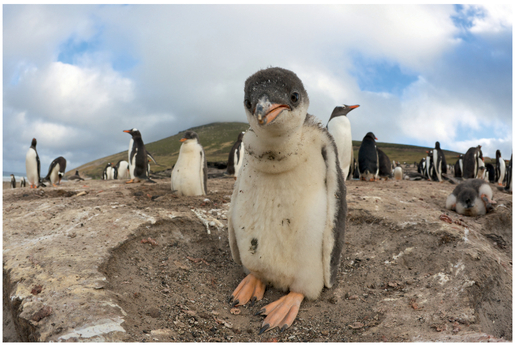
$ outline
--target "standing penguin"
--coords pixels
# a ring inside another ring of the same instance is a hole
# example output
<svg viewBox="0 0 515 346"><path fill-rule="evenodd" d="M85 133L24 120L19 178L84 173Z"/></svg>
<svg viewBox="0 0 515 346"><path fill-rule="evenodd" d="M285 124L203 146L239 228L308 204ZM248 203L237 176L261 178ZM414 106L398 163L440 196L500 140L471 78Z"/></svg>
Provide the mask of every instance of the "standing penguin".
<svg viewBox="0 0 515 346"><path fill-rule="evenodd" d="M116 179L129 179L130 177L129 166L128 162L124 160L119 160L115 167L117 172L117 176Z"/></svg>
<svg viewBox="0 0 515 346"><path fill-rule="evenodd" d="M182 143L177 161L172 170L171 177L171 187L172 191L176 191L176 195L192 196L207 195L207 162L203 148L199 141L197 133L193 131L186 131L181 141Z"/></svg>
<svg viewBox="0 0 515 346"><path fill-rule="evenodd" d="M10 174L11 178L10 183L10 187L12 188L16 188L16 180L14 174Z"/></svg>
<svg viewBox="0 0 515 346"><path fill-rule="evenodd" d="M54 187L55 187L60 184L61 180L64 175L67 161L64 157L60 156L52 161L50 165L49 170L47 175L44 179L50 181Z"/></svg>
<svg viewBox="0 0 515 346"><path fill-rule="evenodd" d="M227 165L227 169L226 173L228 175L236 177L241 166L242 161L244 153L244 145L242 141L244 136L245 132L241 132L238 136L237 140L232 147L229 154Z"/></svg>
<svg viewBox="0 0 515 346"><path fill-rule="evenodd" d="M26 187L26 181L24 177L21 177L20 180L20 187Z"/></svg>
<svg viewBox="0 0 515 346"><path fill-rule="evenodd" d="M435 180L433 179L434 175L434 167L433 154L433 150L426 151L427 154L426 159L426 168L425 175L428 180Z"/></svg>
<svg viewBox="0 0 515 346"><path fill-rule="evenodd" d="M481 179L470 179L461 183L460 183L448 197L446 203L446 208L450 210L454 210L459 214L470 216L484 215L489 211L493 209L492 204L497 203L492 200L493 192L488 183Z"/></svg>
<svg viewBox="0 0 515 346"><path fill-rule="evenodd" d="M37 141L34 137L33 139L31 145L31 146L27 152L26 157L26 167L27 179L29 182L31 188L36 188L39 186L40 178L40 162L38 154L36 149Z"/></svg>
<svg viewBox="0 0 515 346"><path fill-rule="evenodd" d="M359 179L359 171L357 162L355 158L353 159L352 178L355 179Z"/></svg>
<svg viewBox="0 0 515 346"><path fill-rule="evenodd" d="M496 175L495 171L495 167L490 163L486 163L485 166L486 171L486 175L485 180L491 183L494 183L495 181L495 175Z"/></svg>
<svg viewBox="0 0 515 346"><path fill-rule="evenodd" d="M506 186L504 187L504 191L507 192L512 193L512 168L513 170L512 163L513 155L512 153L510 160L510 161L507 167L506 178Z"/></svg>
<svg viewBox="0 0 515 346"><path fill-rule="evenodd" d="M361 180L371 181L375 181L378 177L379 169L379 160L376 143L375 142L377 139L372 132L368 132L363 139L358 152L358 166Z"/></svg>
<svg viewBox="0 0 515 346"><path fill-rule="evenodd" d="M399 181L402 180L403 176L402 168L400 166L396 166L394 170L394 174L395 180ZM408 178L409 180L409 177Z"/></svg>
<svg viewBox="0 0 515 346"><path fill-rule="evenodd" d="M109 162L105 167L103 173L103 180L107 180L112 179L112 173L111 169L112 163Z"/></svg>
<svg viewBox="0 0 515 346"><path fill-rule="evenodd" d="M433 158L435 175L438 181L442 183L442 173L447 173L447 165L444 153L443 152L440 147L440 144L437 140L435 144L435 148L433 151Z"/></svg>
<svg viewBox="0 0 515 346"><path fill-rule="evenodd" d="M257 72L246 80L244 91L244 101L245 111L251 128L244 137L245 149L244 161L234 188L228 218L229 240L233 259L242 265L249 274L238 286L230 298L235 306L262 299L267 283L289 293L278 300L263 307L258 314L266 315L260 333L278 327L283 330L289 327L295 319L304 298L317 299L324 286L331 287L335 282L343 246L346 212L346 189L338 159L336 145L332 137L316 118L308 114L309 98L301 81L293 72L280 68L269 68Z"/></svg>
<svg viewBox="0 0 515 346"><path fill-rule="evenodd" d="M138 182L141 180L153 181L149 179L148 174L148 158L149 156L142 139L140 131L135 128L128 130L124 130L123 132L131 134L131 138L129 150L128 154L129 160L130 180L125 183L133 183Z"/></svg>
<svg viewBox="0 0 515 346"><path fill-rule="evenodd" d="M478 171L479 166L478 165L479 160L483 160L482 159L481 145L476 146L478 147L473 147L469 148L463 158L463 164L462 177L465 179L473 179L477 177Z"/></svg>
<svg viewBox="0 0 515 346"><path fill-rule="evenodd" d="M457 178L459 178L463 177L463 156L461 153L458 157L458 159L455 164L454 176Z"/></svg>
<svg viewBox="0 0 515 346"><path fill-rule="evenodd" d="M378 172L379 177L384 178L387 180L392 177L392 166L389 158L381 149L377 148L378 157L379 163L379 174Z"/></svg>
<svg viewBox="0 0 515 346"><path fill-rule="evenodd" d="M332 135L337 147L340 165L345 181L348 177L352 177L353 163L353 149L352 142L351 125L347 115L351 111L359 107L359 105L344 105L335 107L327 124L327 128L330 134Z"/></svg>
<svg viewBox="0 0 515 346"><path fill-rule="evenodd" d="M423 175L425 174L425 168L426 158L422 158L419 163L417 167L417 172Z"/></svg>
<svg viewBox="0 0 515 346"><path fill-rule="evenodd" d="M501 186L502 186L506 171L506 168L505 161L502 159L500 150L496 150L496 171L495 179L500 187Z"/></svg>

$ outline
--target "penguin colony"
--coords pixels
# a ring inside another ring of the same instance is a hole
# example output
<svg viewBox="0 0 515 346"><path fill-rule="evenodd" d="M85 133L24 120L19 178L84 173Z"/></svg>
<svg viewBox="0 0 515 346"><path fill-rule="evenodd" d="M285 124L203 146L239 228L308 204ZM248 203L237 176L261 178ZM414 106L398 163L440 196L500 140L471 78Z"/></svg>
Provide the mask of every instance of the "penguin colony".
<svg viewBox="0 0 515 346"><path fill-rule="evenodd" d="M232 292L229 301L234 307L262 300L268 284L286 292L284 296L260 309L258 314L265 316L260 333L276 328L283 330L290 327L294 321L304 298L316 300L324 287L331 288L335 281L343 247L347 209L345 180L356 179L370 181L395 177L396 181L403 179L403 170L398 162L392 163L384 151L377 147L375 133L369 132L364 136L356 159L353 155L351 125L347 114L360 105L335 107L325 128L315 116L308 114L309 98L302 82L294 72L280 68L269 68L252 74L245 82L243 107L251 128L245 133L240 133L230 152L226 175L236 177L228 218L229 243L232 257L248 274ZM465 155L460 155L454 166L448 166L438 140L434 149L428 150L425 157L415 164L418 173L406 174L405 179L424 179L442 182L452 170L456 179L468 179L458 184L445 203L447 209L469 216L483 215L492 210L495 203L489 181L504 186L502 190L511 193L512 157L507 167L498 149L495 165L485 164L480 146L470 148ZM178 158L171 172L171 188L177 196L201 196L207 194L207 161L197 133L187 130L183 136ZM103 179L129 179L126 183L150 181L150 160L157 164L145 147L139 130L133 129L122 131L131 135L127 161L121 160L115 165L108 162L103 171ZM40 176L40 162L34 138L26 155L27 179L31 188L44 185ZM52 161L46 178L55 186L60 184L66 167L66 160L61 156ZM77 171L68 180L83 181ZM11 174L11 187L16 188L16 178ZM20 186L26 182L22 177Z"/></svg>

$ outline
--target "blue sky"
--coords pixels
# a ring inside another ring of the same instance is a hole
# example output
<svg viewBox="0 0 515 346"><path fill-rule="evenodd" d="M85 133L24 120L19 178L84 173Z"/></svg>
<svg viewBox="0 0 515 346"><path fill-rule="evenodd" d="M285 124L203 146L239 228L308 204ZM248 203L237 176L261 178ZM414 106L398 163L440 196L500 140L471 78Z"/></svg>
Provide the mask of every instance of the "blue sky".
<svg viewBox="0 0 515 346"><path fill-rule="evenodd" d="M127 149L130 137L123 130L135 127L141 130L144 142L152 142L194 126L219 121L246 121L243 109L243 86L246 78L258 70L270 66L278 66L292 70L301 78L310 98L309 112L326 124L334 107L343 103L362 105L349 115L354 140L361 140L368 131L374 132L381 142L410 144L431 147L439 140L443 148L463 152L472 146L482 145L485 156L494 156L497 148L507 160L512 152L512 5L486 5L100 5L3 5L3 170L25 172L24 158L33 137L38 138L38 151L45 174L51 161L62 154L67 160L69 170L90 161Z"/></svg>

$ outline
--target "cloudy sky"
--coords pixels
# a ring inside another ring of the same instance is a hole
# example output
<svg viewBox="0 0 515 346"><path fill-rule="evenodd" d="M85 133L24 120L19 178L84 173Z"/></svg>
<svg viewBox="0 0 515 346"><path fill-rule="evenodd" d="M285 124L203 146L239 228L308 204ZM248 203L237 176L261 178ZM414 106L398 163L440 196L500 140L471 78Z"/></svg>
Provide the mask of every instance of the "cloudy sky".
<svg viewBox="0 0 515 346"><path fill-rule="evenodd" d="M334 107L343 104L360 104L359 108L349 114L354 140L361 140L368 131L374 132L379 141L433 147L436 140L443 148L462 152L481 143L485 156L494 156L497 148L508 160L512 151L512 5L477 5L471 6L435 5L102 5L3 5L3 171L25 172L25 155L33 137L37 138L43 175L53 159L62 155L68 160L68 171L92 160L128 149L130 136L121 131L135 127L139 128L146 143L170 136L193 126L222 121L246 121L243 105L243 87L246 78L263 67L278 66L292 70L301 78L310 98L310 112L326 123Z"/></svg>

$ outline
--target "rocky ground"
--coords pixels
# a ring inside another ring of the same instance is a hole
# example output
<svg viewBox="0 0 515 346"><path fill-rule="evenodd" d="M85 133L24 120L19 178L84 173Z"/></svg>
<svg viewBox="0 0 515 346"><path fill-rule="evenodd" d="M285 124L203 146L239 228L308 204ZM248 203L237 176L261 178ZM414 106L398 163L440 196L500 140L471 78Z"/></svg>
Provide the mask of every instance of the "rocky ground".
<svg viewBox="0 0 515 346"><path fill-rule="evenodd" d="M3 185L3 282L4 314L3 341L313 341L395 342L404 341L512 341L512 195L495 190L496 209L484 217L465 217L444 209L445 199L455 186L449 183L414 181L347 182L348 213L345 246L336 285L324 290L317 301L304 301L295 324L282 333L275 329L258 336L263 317L254 315L262 306L280 297L283 293L268 287L264 300L251 307L232 308L226 300L244 276L242 269L232 261L228 241L226 217L234 180L218 176L208 180L209 194L203 197L178 197L170 191L170 178L156 179L156 184L147 183L127 185L120 181L100 181L64 182L59 188L11 189Z"/></svg>

